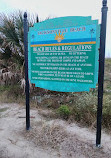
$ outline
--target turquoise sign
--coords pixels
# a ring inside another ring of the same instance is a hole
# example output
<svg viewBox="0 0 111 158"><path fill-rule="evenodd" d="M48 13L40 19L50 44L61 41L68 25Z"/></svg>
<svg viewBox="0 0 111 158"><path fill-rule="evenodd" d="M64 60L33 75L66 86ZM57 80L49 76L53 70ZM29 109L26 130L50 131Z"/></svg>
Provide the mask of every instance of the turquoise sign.
<svg viewBox="0 0 111 158"><path fill-rule="evenodd" d="M29 29L28 40L28 47L29 51L28 55L29 67L29 78L31 83L35 84L36 87L44 88L49 90L65 92L74 92L89 91L90 88L95 88L98 80L98 61L99 51L98 53L99 45L100 27L98 24L98 20L91 20L91 17L62 17L60 18L56 18L47 20L36 24Z"/></svg>

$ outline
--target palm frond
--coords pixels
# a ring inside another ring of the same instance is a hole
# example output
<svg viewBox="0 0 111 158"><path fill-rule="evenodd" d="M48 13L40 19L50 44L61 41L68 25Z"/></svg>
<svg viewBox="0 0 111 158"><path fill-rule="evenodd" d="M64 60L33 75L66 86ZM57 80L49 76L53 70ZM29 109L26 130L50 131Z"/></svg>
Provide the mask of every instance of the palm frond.
<svg viewBox="0 0 111 158"><path fill-rule="evenodd" d="M0 14L0 19L1 23L0 28L0 52L3 60L4 59L9 59L14 63L18 64L19 65L23 65L24 59L24 39L23 22L23 13L20 11L19 11L15 13L10 15ZM33 24L39 22L39 19L37 14L36 16L32 16L32 17L29 21L29 26L33 26Z"/></svg>

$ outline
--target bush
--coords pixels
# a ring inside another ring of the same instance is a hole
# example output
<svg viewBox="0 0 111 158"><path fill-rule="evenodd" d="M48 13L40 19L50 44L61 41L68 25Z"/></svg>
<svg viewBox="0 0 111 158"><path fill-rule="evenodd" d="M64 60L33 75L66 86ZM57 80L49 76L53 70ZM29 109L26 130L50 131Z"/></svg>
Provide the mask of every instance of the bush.
<svg viewBox="0 0 111 158"><path fill-rule="evenodd" d="M3 85L5 86L0 86L0 102L6 102L4 103L9 102L7 103L11 102L9 103L16 102L16 103L19 102L17 103L24 102L25 98L25 95L23 95L23 91L20 87L19 85L12 85L14 86L11 85L7 86Z"/></svg>
<svg viewBox="0 0 111 158"><path fill-rule="evenodd" d="M66 105L61 105L57 110L57 114L60 114L58 115L64 119L68 119L71 113L71 112L68 106Z"/></svg>

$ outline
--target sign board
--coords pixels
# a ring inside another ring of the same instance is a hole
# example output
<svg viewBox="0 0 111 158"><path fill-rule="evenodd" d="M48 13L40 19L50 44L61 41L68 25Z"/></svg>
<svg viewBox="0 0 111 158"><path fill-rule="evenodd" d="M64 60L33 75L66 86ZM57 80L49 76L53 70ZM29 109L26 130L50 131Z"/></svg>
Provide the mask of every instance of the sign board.
<svg viewBox="0 0 111 158"><path fill-rule="evenodd" d="M99 46L99 41L100 27L98 24L98 20L91 20L91 17L63 17L57 18L47 20L39 23L35 23L34 27L29 28L28 39L28 50L29 50L28 54L29 66L28 64L29 70L29 78L32 84L33 82L36 87L44 88L49 90L65 92L72 92L89 91L90 88L95 88L98 80L98 62L99 54L98 50Z"/></svg>

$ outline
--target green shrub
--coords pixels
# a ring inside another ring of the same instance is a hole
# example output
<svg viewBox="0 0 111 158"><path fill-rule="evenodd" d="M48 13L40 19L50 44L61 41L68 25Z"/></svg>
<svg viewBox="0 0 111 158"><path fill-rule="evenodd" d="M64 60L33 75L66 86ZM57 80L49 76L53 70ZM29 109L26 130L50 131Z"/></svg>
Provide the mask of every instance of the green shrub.
<svg viewBox="0 0 111 158"><path fill-rule="evenodd" d="M60 114L58 115L64 119L68 119L71 113L71 112L68 106L66 105L61 105L57 110L57 114Z"/></svg>

